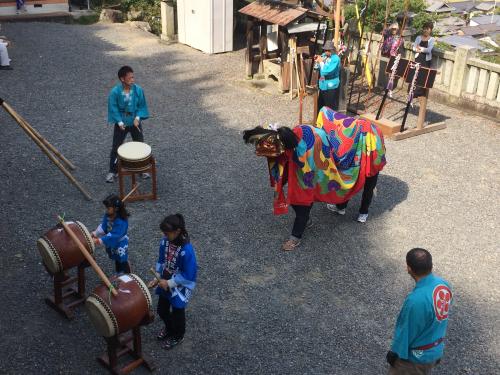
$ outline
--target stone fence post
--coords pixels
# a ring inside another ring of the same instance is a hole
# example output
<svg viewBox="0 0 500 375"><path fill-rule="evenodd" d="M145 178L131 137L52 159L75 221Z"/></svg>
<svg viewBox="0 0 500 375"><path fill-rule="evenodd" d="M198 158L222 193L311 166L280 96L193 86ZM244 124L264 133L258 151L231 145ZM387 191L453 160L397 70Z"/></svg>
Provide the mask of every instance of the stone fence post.
<svg viewBox="0 0 500 375"><path fill-rule="evenodd" d="M175 27L174 23L175 15L175 11L174 4L172 0L161 0L161 19L162 27L161 40L170 41L175 40Z"/></svg>
<svg viewBox="0 0 500 375"><path fill-rule="evenodd" d="M450 84L449 90L449 94L456 97L460 97L463 90L465 80L467 79L467 62L469 58L474 57L476 49L472 47L468 46L460 46L456 48L455 57Z"/></svg>

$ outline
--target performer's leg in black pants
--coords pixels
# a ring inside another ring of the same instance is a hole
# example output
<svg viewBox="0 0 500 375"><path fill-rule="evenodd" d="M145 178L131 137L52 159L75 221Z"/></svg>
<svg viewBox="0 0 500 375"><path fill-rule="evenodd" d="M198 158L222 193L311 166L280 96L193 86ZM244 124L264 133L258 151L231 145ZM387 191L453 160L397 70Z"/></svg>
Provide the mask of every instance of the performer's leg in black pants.
<svg viewBox="0 0 500 375"><path fill-rule="evenodd" d="M334 110L338 110L338 89L331 89L329 90L320 90L318 100L318 111L324 106L326 106Z"/></svg>
<svg viewBox="0 0 500 375"><path fill-rule="evenodd" d="M371 203L373 197L373 193L376 186L378 177L378 172L376 175L371 177L367 177L364 185L364 189L363 191L361 205L359 211L360 214L368 214L368 210Z"/></svg>
<svg viewBox="0 0 500 375"><path fill-rule="evenodd" d="M322 107L326 105L325 99L324 96L324 91L320 90L319 89L318 100L318 111L320 111Z"/></svg>
<svg viewBox="0 0 500 375"><path fill-rule="evenodd" d="M165 325L165 329L168 334L168 336L178 340L183 338L185 333L185 308L176 308L171 305L168 299L160 295L158 299L158 303L157 310L158 314L164 323Z"/></svg>
<svg viewBox="0 0 500 375"><path fill-rule="evenodd" d="M185 308L178 308L172 307L171 320L171 324L170 331L173 338L178 340L183 338L185 333L185 327L186 323L185 314Z"/></svg>
<svg viewBox="0 0 500 375"><path fill-rule="evenodd" d="M131 273L130 264L127 260L127 262L123 262L115 261L115 265L116 273L120 274L121 273Z"/></svg>
<svg viewBox="0 0 500 375"><path fill-rule="evenodd" d="M312 203L310 206L296 205L292 205L296 215L293 226L292 231L292 236L298 239L301 239L307 225L310 216L310 212L312 207Z"/></svg>
<svg viewBox="0 0 500 375"><path fill-rule="evenodd" d="M373 193L376 186L378 177L378 173L374 176L366 178L363 190L361 205L359 211L360 214L368 214L368 210L371 203L373 197ZM335 205L339 210L344 209L347 207L349 201L339 204Z"/></svg>
<svg viewBox="0 0 500 375"><path fill-rule="evenodd" d="M142 124L139 124L139 128L137 128L134 126L133 125L130 129L131 136L134 142L144 142L144 140L142 128Z"/></svg>
<svg viewBox="0 0 500 375"><path fill-rule="evenodd" d="M162 320L163 321L165 326L165 329L168 333L168 328L170 320L170 304L169 300L161 295L159 295L158 299L157 312L159 316Z"/></svg>
<svg viewBox="0 0 500 375"><path fill-rule="evenodd" d="M125 139L128 132L127 126L123 131L117 124L114 125L113 140L112 147L110 155L109 172L116 174L118 172L117 165L117 160L118 156L117 152L118 148L122 145Z"/></svg>

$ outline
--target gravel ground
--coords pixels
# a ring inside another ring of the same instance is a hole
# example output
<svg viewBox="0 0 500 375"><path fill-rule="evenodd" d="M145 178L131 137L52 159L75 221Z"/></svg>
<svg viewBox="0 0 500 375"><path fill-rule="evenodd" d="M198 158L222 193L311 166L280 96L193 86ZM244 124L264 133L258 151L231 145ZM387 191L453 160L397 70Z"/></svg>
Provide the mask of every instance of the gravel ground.
<svg viewBox="0 0 500 375"><path fill-rule="evenodd" d="M345 218L333 216L320 204L313 208L314 227L307 232L300 250L285 254L278 249L290 230L293 215L275 217L271 214L272 196L264 160L253 155L253 148L242 145L241 130L271 121L289 125L296 121L298 104L283 96L270 96L240 84L244 71L243 51L209 57L183 45L162 45L151 35L120 25L85 26L34 23L5 25L1 31L16 42L11 51L15 71L0 71L0 95L77 165L76 176L96 198L88 203L4 112L0 112L1 205L3 212L0 229L1 305L0 374L105 374L94 358L104 350L104 342L96 333L82 308L74 321L65 321L42 302L51 291L51 280L42 265L35 244L38 237L55 224L55 215L65 213L67 218L80 220L93 230L104 211L100 200L118 186L104 183L112 129L106 126L106 96L119 66L130 63L147 95L152 116L144 125L145 141L151 145L159 165L159 201L130 204L130 256L136 273L149 280L147 269L155 262L160 234L157 226L164 215L179 211L185 215L199 261L199 284L188 310L188 330L185 342L173 351L164 352L153 336L160 327L158 320L143 329L144 349L157 361L158 373L209 374L380 374L386 371L384 360L401 303L414 284L405 271L404 256L411 247L424 246L433 253L436 272L454 284L455 302L450 320L446 354L436 374L500 374L499 189L499 124L431 102L430 109L447 117L448 129L399 142L387 141L388 163L380 178L369 221L363 227L353 221L360 198L354 199ZM103 251L96 258L109 275L113 268ZM88 272L88 290L98 283L93 272Z"/></svg>

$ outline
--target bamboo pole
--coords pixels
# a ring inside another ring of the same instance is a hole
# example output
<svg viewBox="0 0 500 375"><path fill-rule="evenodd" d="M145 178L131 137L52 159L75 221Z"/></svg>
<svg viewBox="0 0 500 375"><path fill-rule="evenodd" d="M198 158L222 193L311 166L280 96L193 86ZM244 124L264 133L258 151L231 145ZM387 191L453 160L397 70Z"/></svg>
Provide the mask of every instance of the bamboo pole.
<svg viewBox="0 0 500 375"><path fill-rule="evenodd" d="M59 158L63 163L65 163L68 168L72 170L75 170L76 168L60 151L49 142L21 116L18 117L23 121L23 122L26 127L31 131L32 131L35 136L50 150L51 150L53 154Z"/></svg>
<svg viewBox="0 0 500 375"><path fill-rule="evenodd" d="M339 43L340 28L341 8L342 4L342 0L337 0L336 3L335 18L334 43L335 46L338 50L340 44Z"/></svg>
<svg viewBox="0 0 500 375"><path fill-rule="evenodd" d="M87 200L92 200L92 198L88 192L85 189L63 165L54 156L41 140L35 136L35 134L26 126L24 124L22 120L16 112L4 101L0 98L0 104L19 125L25 132L37 145L46 155L62 172L76 187L80 190Z"/></svg>
<svg viewBox="0 0 500 375"><path fill-rule="evenodd" d="M7 112L12 116L13 111L17 117L16 121L21 121L40 141L53 153L62 161L72 170L75 170L76 168L66 157L35 129L20 115L15 111L6 103L2 101L2 105Z"/></svg>
<svg viewBox="0 0 500 375"><path fill-rule="evenodd" d="M99 277L115 297L119 294L116 289L102 270L72 230L64 221L65 220L58 215L58 219L61 224L66 232L77 245L79 249L83 255L97 274Z"/></svg>

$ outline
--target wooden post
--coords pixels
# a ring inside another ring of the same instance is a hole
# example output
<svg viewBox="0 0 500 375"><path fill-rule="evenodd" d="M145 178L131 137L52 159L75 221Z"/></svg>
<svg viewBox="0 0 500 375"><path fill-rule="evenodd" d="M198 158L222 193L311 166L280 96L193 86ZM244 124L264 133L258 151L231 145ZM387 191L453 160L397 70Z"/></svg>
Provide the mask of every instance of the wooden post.
<svg viewBox="0 0 500 375"><path fill-rule="evenodd" d="M341 14L342 0L337 0L336 2L335 19L334 44L336 48L338 48L340 44L339 36L340 32L340 19Z"/></svg>
<svg viewBox="0 0 500 375"><path fill-rule="evenodd" d="M248 20L247 22L246 37L246 72L247 78L252 78L253 74L253 30L254 24L253 20Z"/></svg>
<svg viewBox="0 0 500 375"><path fill-rule="evenodd" d="M427 98L428 90L426 90L426 94L425 95L418 98L419 100L419 112L417 122L417 126L416 124L417 129L423 129L426 115Z"/></svg>
<svg viewBox="0 0 500 375"><path fill-rule="evenodd" d="M266 24L263 20L260 25L259 49L259 71L261 74L264 73L264 67L263 62L266 56L267 44L267 26Z"/></svg>

